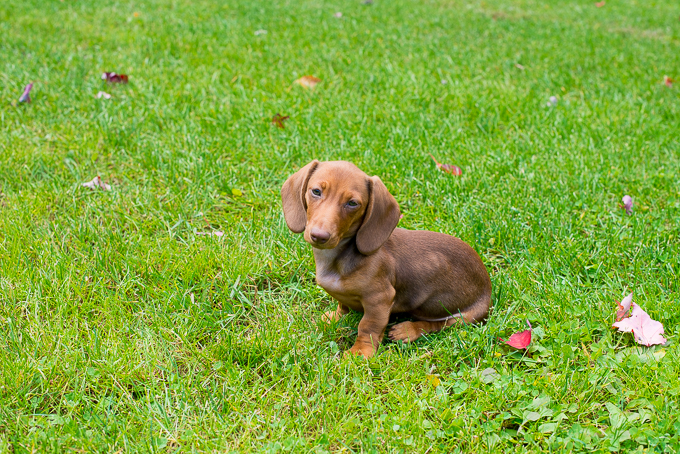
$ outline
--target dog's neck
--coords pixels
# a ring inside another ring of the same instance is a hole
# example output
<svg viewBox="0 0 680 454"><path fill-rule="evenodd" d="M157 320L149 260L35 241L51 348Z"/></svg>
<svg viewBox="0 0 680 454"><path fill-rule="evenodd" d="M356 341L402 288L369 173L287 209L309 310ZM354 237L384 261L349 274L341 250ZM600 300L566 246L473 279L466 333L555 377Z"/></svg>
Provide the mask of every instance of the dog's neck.
<svg viewBox="0 0 680 454"><path fill-rule="evenodd" d="M317 273L322 273L334 271L337 272L347 273L349 268L356 266L355 262L357 258L362 256L356 249L356 243L354 237L342 239L334 249L321 249L313 248L314 255Z"/></svg>

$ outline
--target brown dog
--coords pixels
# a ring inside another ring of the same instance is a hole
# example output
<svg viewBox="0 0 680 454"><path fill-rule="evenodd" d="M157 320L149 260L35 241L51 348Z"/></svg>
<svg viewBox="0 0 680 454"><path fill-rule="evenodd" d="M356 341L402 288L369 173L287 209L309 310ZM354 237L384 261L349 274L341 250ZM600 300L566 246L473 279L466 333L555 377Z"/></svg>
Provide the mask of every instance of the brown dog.
<svg viewBox="0 0 680 454"><path fill-rule="evenodd" d="M365 313L359 324L356 343L349 351L368 357L373 355L381 342L391 314L408 314L419 321L400 323L392 327L388 335L392 340L413 341L425 333L436 332L463 320L467 323L483 321L487 316L491 303L491 283L489 275L478 254L460 239L437 232L395 229L400 217L398 203L377 176L370 177L351 163L341 161L321 162L314 160L292 175L284 184L281 191L284 215L288 226L295 233L304 232L304 239L313 246L317 283L339 302L337 310L324 313L324 319L329 322L337 320L351 309Z"/></svg>

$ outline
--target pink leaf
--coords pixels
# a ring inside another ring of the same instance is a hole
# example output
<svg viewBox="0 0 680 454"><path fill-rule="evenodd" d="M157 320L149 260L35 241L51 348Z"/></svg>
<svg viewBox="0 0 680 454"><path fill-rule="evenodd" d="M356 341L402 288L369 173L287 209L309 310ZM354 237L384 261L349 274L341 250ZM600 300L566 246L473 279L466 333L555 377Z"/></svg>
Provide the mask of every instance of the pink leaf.
<svg viewBox="0 0 680 454"><path fill-rule="evenodd" d="M298 79L296 79L293 83L297 84L305 88L314 89L317 84L321 82L321 79L311 75L305 75L307 76L303 76Z"/></svg>
<svg viewBox="0 0 680 454"><path fill-rule="evenodd" d="M527 324L529 325L529 329L524 331L512 334L508 340L506 341L500 338L498 339L510 346L519 349L526 349L531 342L532 334L532 327L527 319Z"/></svg>
<svg viewBox="0 0 680 454"><path fill-rule="evenodd" d="M30 95L30 91L31 91L33 87L33 83L29 83L25 88L23 93L19 99L19 102L31 103Z"/></svg>
<svg viewBox="0 0 680 454"><path fill-rule="evenodd" d="M613 324L613 327L622 332L632 332L636 341L640 344L646 346L658 345L666 343L666 339L663 337L664 331L663 325L659 322L651 319L649 315L636 304L632 302L632 311L631 316Z"/></svg>
<svg viewBox="0 0 680 454"><path fill-rule="evenodd" d="M195 232L196 235L203 236L209 236L222 237L224 234L224 232L217 230L213 230L215 231L207 232Z"/></svg>
<svg viewBox="0 0 680 454"><path fill-rule="evenodd" d="M667 76L664 76L664 83L668 88L672 87L673 81L674 80Z"/></svg>
<svg viewBox="0 0 680 454"><path fill-rule="evenodd" d="M101 176L97 176L90 181L82 184L83 187L86 187L93 190L97 189L101 189L105 191L109 191L111 190L111 186L103 181L100 177Z"/></svg>
<svg viewBox="0 0 680 454"><path fill-rule="evenodd" d="M631 215L632 213L633 200L631 196L625 194L622 200L623 205L622 206L625 210L627 215Z"/></svg>
<svg viewBox="0 0 680 454"><path fill-rule="evenodd" d="M623 299L620 303L617 302L618 309L616 315L616 321L618 322L629 316L628 312L629 312L632 302L632 298L633 294L631 293Z"/></svg>
<svg viewBox="0 0 680 454"><path fill-rule="evenodd" d="M439 163L430 152L430 155L434 161L437 167L438 168L444 172L454 175L458 176L462 175L462 169L459 167L454 165Z"/></svg>

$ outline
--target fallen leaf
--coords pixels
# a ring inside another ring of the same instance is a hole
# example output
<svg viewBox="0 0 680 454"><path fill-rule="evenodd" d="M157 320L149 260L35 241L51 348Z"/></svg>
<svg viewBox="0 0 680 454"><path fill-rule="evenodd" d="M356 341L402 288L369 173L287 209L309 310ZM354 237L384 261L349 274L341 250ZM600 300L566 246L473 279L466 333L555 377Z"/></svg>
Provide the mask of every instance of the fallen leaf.
<svg viewBox="0 0 680 454"><path fill-rule="evenodd" d="M335 18L340 18L342 17L342 13L340 12L336 12L334 15Z"/></svg>
<svg viewBox="0 0 680 454"><path fill-rule="evenodd" d="M531 342L532 332L532 327L527 319L527 322L529 329L521 332L512 334L508 340L506 341L500 338L498 339L510 346L519 349L526 349Z"/></svg>
<svg viewBox="0 0 680 454"><path fill-rule="evenodd" d="M434 161L438 169L443 170L441 171L454 175L458 175L456 176L462 175L462 169L459 167L454 165L446 164L439 163L430 152L430 155Z"/></svg>
<svg viewBox="0 0 680 454"><path fill-rule="evenodd" d="M624 195L622 199L622 201L623 205L619 205L625 209L627 215L632 215L632 211L633 201L632 197L628 195Z"/></svg>
<svg viewBox="0 0 680 454"><path fill-rule="evenodd" d="M104 98L105 99L111 99L112 95L102 91L100 91L96 94L96 98L100 99Z"/></svg>
<svg viewBox="0 0 680 454"><path fill-rule="evenodd" d="M309 75L299 78L293 82L305 88L314 89L317 84L321 82L321 79L318 78L314 76Z"/></svg>
<svg viewBox="0 0 680 454"><path fill-rule="evenodd" d="M667 76L664 76L664 84L668 87L672 87L673 81L674 80Z"/></svg>
<svg viewBox="0 0 680 454"><path fill-rule="evenodd" d="M518 63L517 64L516 62L515 67L521 70L524 70L525 68L524 66Z"/></svg>
<svg viewBox="0 0 680 454"><path fill-rule="evenodd" d="M629 316L629 312L632 302L632 298L633 294L631 293L623 299L620 303L617 300L617 305L618 307L616 315L616 322L620 321Z"/></svg>
<svg viewBox="0 0 680 454"><path fill-rule="evenodd" d="M232 188L231 190L232 194L233 195L237 197L241 197L243 195L242 191L236 188Z"/></svg>
<svg viewBox="0 0 680 454"><path fill-rule="evenodd" d="M365 5L371 5L373 4L373 0L366 0L362 3Z"/></svg>
<svg viewBox="0 0 680 454"><path fill-rule="evenodd" d="M551 107L557 105L558 101L558 98L555 96L550 96L548 102L547 101L547 106Z"/></svg>
<svg viewBox="0 0 680 454"><path fill-rule="evenodd" d="M279 113L278 113L272 118L271 122L280 128L284 128L284 124L283 122L289 119L289 116L283 116Z"/></svg>
<svg viewBox="0 0 680 454"><path fill-rule="evenodd" d="M224 234L224 232L217 230L216 231L206 232L195 232L196 235L203 236L211 236L222 237Z"/></svg>
<svg viewBox="0 0 680 454"><path fill-rule="evenodd" d="M254 35L258 36L260 35L267 34L267 30L261 29L254 31Z"/></svg>
<svg viewBox="0 0 680 454"><path fill-rule="evenodd" d="M599 8L603 7L604 6L605 6L606 1L603 1L595 3L595 6Z"/></svg>
<svg viewBox="0 0 680 454"><path fill-rule="evenodd" d="M19 102L29 103L31 102L30 93L33 87L33 83L29 83L24 89L23 93L19 99Z"/></svg>
<svg viewBox="0 0 680 454"><path fill-rule="evenodd" d="M124 74L118 74L114 72L104 72L102 75L102 79L110 83L128 83L128 76Z"/></svg>
<svg viewBox="0 0 680 454"><path fill-rule="evenodd" d="M662 336L664 333L664 329L661 323L652 319L649 315L636 304L632 302L632 309L631 316L623 319L613 324L613 327L622 332L632 332L636 341L640 344L646 346L665 344L667 340Z"/></svg>
<svg viewBox="0 0 680 454"><path fill-rule="evenodd" d="M140 13L138 12L134 12L133 15L135 17L139 17L140 15Z"/></svg>
<svg viewBox="0 0 680 454"><path fill-rule="evenodd" d="M427 378L433 387L438 387L441 383L441 382L437 375L427 375Z"/></svg>
<svg viewBox="0 0 680 454"><path fill-rule="evenodd" d="M91 181L84 183L82 183L82 186L89 188L93 190L97 189L101 189L105 191L109 191L111 190L111 186L107 183L103 182L99 175L95 177Z"/></svg>

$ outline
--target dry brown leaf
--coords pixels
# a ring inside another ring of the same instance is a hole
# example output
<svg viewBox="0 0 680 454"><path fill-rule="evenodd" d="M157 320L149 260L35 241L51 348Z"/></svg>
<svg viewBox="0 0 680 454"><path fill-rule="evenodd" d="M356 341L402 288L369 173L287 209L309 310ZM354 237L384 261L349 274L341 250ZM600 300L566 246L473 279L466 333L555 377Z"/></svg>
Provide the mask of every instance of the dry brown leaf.
<svg viewBox="0 0 680 454"><path fill-rule="evenodd" d="M321 82L321 79L318 78L314 76L309 75L299 78L293 82L305 88L314 89L317 84Z"/></svg>
<svg viewBox="0 0 680 454"><path fill-rule="evenodd" d="M289 119L289 116L284 116L279 113L278 113L272 118L271 122L275 125L280 128L284 128L284 124L283 122Z"/></svg>

